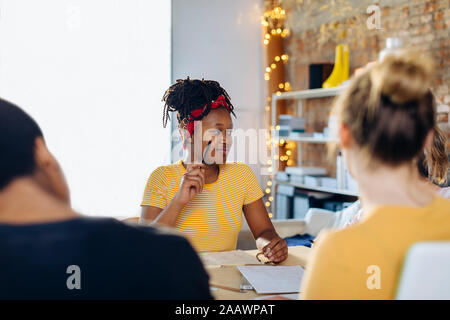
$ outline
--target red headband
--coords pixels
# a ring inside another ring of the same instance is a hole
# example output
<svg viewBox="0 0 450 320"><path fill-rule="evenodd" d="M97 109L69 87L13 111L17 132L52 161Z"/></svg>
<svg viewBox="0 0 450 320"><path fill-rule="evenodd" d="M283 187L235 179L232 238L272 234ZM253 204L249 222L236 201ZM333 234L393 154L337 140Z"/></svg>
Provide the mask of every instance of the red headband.
<svg viewBox="0 0 450 320"><path fill-rule="evenodd" d="M196 120L200 120L202 118L207 107L206 103L205 106L201 108L194 109L186 118L181 121L179 127L188 131L189 135L188 137L192 135L193 135L195 127L195 122ZM230 108L224 96L220 95L216 100L211 102L211 109L215 109L221 107L225 107L230 113Z"/></svg>

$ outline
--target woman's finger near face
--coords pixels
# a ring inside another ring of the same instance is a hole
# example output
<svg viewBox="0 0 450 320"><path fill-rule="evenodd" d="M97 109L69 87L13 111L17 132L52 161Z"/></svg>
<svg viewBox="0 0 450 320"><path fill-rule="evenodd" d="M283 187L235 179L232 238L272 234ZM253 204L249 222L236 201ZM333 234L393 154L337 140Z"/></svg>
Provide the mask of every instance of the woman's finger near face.
<svg viewBox="0 0 450 320"><path fill-rule="evenodd" d="M198 180L193 177L187 177L185 181L186 181L186 184L189 188L194 187L197 193L200 193L202 189L202 185Z"/></svg>
<svg viewBox="0 0 450 320"><path fill-rule="evenodd" d="M197 183L195 184L199 186L200 193L203 188L203 182L201 178L197 176L189 176L188 179L188 181L191 181Z"/></svg>

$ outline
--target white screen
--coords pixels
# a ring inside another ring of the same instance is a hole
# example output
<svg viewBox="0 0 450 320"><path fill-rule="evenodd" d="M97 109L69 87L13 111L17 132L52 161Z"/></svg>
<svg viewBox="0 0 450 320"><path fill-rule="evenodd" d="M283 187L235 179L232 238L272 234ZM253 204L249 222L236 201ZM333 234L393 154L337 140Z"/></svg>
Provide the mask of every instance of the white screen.
<svg viewBox="0 0 450 320"><path fill-rule="evenodd" d="M157 1L137 0L1 0L0 8L0 96L22 107L35 118L43 130L48 146L62 165L71 190L73 208L84 214L121 217L138 215L146 180L153 169L160 165L170 163L170 130L162 128L162 95L170 84L171 36L171 13L170 0Z"/></svg>

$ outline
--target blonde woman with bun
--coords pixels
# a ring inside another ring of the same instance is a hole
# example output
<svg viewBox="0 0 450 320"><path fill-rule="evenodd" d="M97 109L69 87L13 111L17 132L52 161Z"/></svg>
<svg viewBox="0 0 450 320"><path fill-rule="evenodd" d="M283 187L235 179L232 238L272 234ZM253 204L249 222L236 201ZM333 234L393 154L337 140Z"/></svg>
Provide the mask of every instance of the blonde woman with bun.
<svg viewBox="0 0 450 320"><path fill-rule="evenodd" d="M427 180L422 178L417 169L417 160L427 146L432 145L434 133L436 114L433 96L429 90L434 74L433 62L429 57L416 53L404 52L388 56L353 79L349 86L336 102L333 111L338 120L338 135L345 160L351 174L358 181L360 198L364 213L360 222L343 230L323 232L316 242L301 289L303 299L393 299L405 254L412 244L422 241L450 240L450 201L438 196Z"/></svg>
<svg viewBox="0 0 450 320"><path fill-rule="evenodd" d="M420 174L425 181L429 181L430 188L443 198L450 199L450 187L441 187L439 186L447 181L448 161L448 157L446 151L446 145L447 139L444 133L437 126L433 129L433 141L431 146L425 146L425 152L420 155L417 161L417 166ZM356 212L352 217L351 215L343 227L349 227L359 222L363 215L363 211L360 205L359 201L345 210L349 210L351 209ZM359 206L359 210L355 210L355 205Z"/></svg>

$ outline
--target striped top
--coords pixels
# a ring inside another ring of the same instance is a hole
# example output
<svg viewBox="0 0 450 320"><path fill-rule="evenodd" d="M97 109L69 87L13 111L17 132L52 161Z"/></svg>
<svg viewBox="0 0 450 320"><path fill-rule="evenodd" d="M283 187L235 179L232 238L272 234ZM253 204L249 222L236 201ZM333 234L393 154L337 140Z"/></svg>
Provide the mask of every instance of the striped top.
<svg viewBox="0 0 450 320"><path fill-rule="evenodd" d="M175 228L185 234L198 252L221 251L235 250L238 236L242 223L242 212L243 206L251 203L261 198L263 193L251 168L247 164L233 162L221 165L218 178L215 182L204 185L203 191L195 196L183 209L177 218ZM142 206L152 206L164 209L176 195L180 186L182 176L186 171L181 161L174 164L159 167L153 171L149 178L145 189Z"/></svg>

